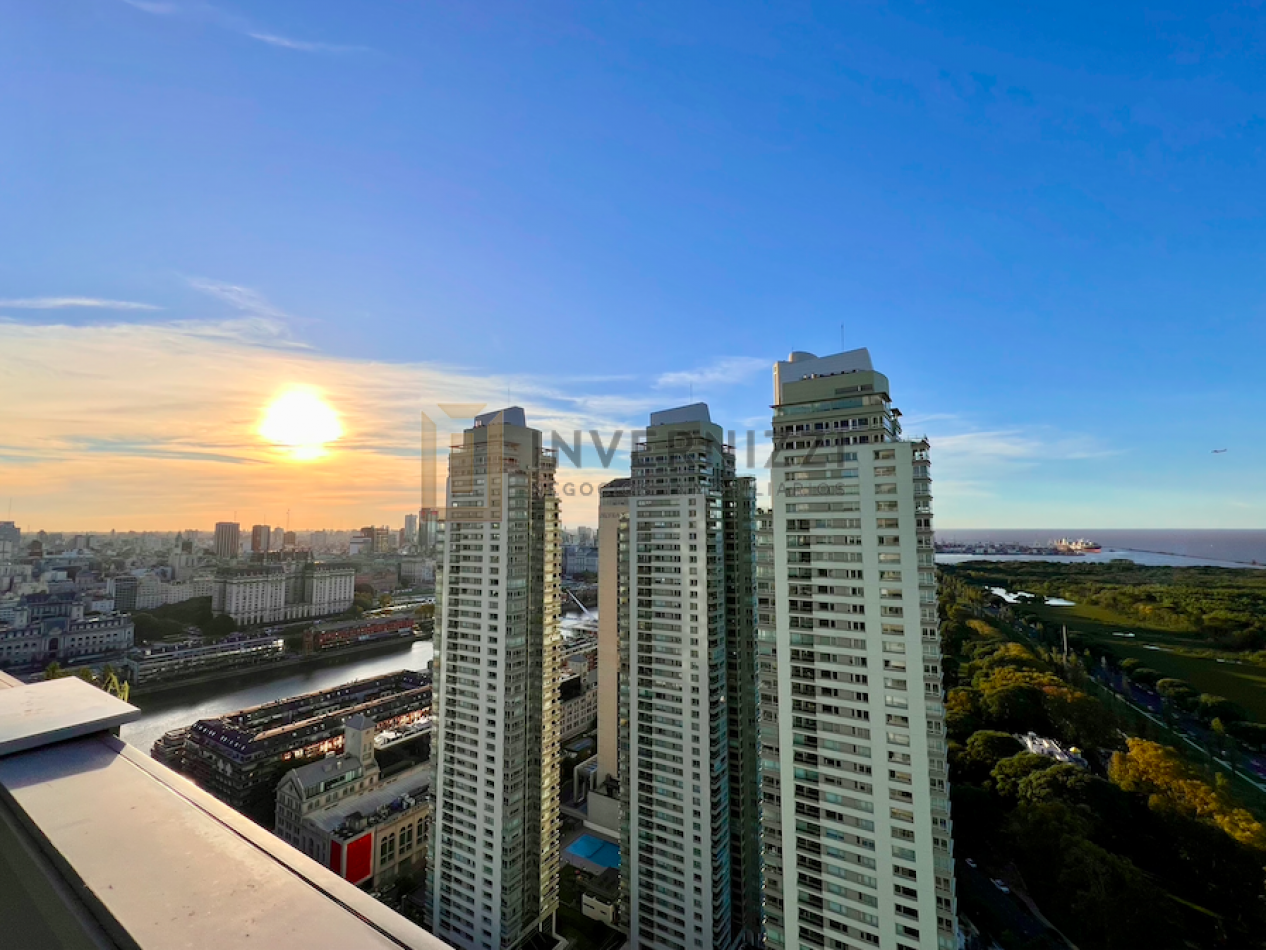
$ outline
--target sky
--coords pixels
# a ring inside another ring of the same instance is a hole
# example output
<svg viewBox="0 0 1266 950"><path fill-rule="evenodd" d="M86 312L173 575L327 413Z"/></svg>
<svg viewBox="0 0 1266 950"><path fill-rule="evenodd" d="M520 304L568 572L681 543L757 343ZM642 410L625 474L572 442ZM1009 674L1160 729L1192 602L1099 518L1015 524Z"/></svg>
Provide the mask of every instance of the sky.
<svg viewBox="0 0 1266 950"><path fill-rule="evenodd" d="M419 501L419 425L424 412L447 434L463 426L438 407L520 405L543 431L626 433L606 469L594 450L560 472L568 524L595 524L593 486L626 472L628 436L655 410L704 399L725 429L754 432L762 471L775 359L867 346L902 412L906 433L931 439L937 528L1265 527L1263 421L1266 416L1266 172L1266 20L1260 3L589 3L74 0L53 4L0 3L0 515L33 530L171 530L233 520L312 528L401 523ZM317 458L299 461L258 434L267 405L296 386L319 391L344 433Z"/></svg>

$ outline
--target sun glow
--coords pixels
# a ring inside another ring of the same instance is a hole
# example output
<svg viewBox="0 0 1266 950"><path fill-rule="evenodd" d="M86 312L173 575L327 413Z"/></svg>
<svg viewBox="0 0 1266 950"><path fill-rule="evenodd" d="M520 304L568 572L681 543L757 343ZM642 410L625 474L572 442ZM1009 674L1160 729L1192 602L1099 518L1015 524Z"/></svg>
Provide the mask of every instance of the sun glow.
<svg viewBox="0 0 1266 950"><path fill-rule="evenodd" d="M259 436L286 450L292 459L308 461L325 456L326 444L337 440L344 434L338 415L315 390L295 388L282 393L266 408L258 429Z"/></svg>

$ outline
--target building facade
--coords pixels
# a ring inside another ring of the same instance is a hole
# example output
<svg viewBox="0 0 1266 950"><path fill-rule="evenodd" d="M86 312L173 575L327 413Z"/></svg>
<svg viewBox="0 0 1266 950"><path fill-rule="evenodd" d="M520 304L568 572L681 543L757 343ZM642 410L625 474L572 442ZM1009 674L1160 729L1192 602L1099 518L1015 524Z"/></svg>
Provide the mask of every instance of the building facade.
<svg viewBox="0 0 1266 950"><path fill-rule="evenodd" d="M559 684L561 677L558 498L555 489L556 455L542 446L541 432L527 427L522 408L480 415L450 454L445 537L437 585L439 618L435 631L434 823L428 862L428 915L434 933L460 949L503 950L519 946L541 932L552 933L559 874Z"/></svg>
<svg viewBox="0 0 1266 950"><path fill-rule="evenodd" d="M212 610L217 614L227 614L240 624L253 625L295 621L341 613L353 606L355 567L348 564L291 559L286 561L220 568L211 581Z"/></svg>
<svg viewBox="0 0 1266 950"><path fill-rule="evenodd" d="M618 613L621 657L619 699L623 892L631 948L721 950L756 943L760 924L759 852L745 843L754 837L757 786L742 787L743 771L756 761L756 677L745 682L735 673L737 656L755 653L754 608L751 585L754 550L754 479L736 477L734 454L702 403L652 414L644 441L634 446L627 500L627 544L616 544L622 556L619 584L627 593L628 612ZM613 520L602 520L601 538L608 535Z"/></svg>
<svg viewBox="0 0 1266 950"><path fill-rule="evenodd" d="M128 680L136 686L147 686L170 679L191 677L227 669L247 668L277 662L285 658L285 640L276 636L246 637L238 635L213 643L204 644L197 640L174 643L151 644L133 650L123 664Z"/></svg>
<svg viewBox="0 0 1266 950"><path fill-rule="evenodd" d="M344 751L290 771L277 787L274 834L350 882L363 887L381 887L406 870L418 866L424 854L430 811L427 799L430 782L430 766L416 766L383 782L374 754L375 721L359 715L349 718L344 732Z"/></svg>
<svg viewBox="0 0 1266 950"><path fill-rule="evenodd" d="M68 663L83 658L121 652L132 647L134 640L134 624L128 616L120 614L86 615L83 602L74 594L35 593L19 598L7 614L12 619L0 623L0 669L53 662Z"/></svg>
<svg viewBox="0 0 1266 950"><path fill-rule="evenodd" d="M774 367L772 509L765 516L757 565L766 944L772 950L824 947L830 950L953 950L957 943L927 443L903 440L886 377L874 371L865 349L822 358L799 352Z"/></svg>
<svg viewBox="0 0 1266 950"><path fill-rule="evenodd" d="M215 524L214 539L214 550L216 558L220 559L229 560L238 558L240 553L240 525L236 523L221 522Z"/></svg>
<svg viewBox="0 0 1266 950"><path fill-rule="evenodd" d="M252 526L251 541L251 550L252 554L267 553L271 548L271 529L269 525L256 525Z"/></svg>

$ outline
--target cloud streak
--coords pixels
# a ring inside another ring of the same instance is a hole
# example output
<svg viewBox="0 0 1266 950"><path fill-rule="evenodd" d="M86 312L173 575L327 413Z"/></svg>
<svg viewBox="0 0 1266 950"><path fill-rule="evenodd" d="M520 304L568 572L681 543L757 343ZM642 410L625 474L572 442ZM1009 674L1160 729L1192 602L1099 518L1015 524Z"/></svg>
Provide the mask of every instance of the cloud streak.
<svg viewBox="0 0 1266 950"><path fill-rule="evenodd" d="M251 288L205 278L193 277L187 279L192 288L227 303L235 309L255 316L278 320L286 319L288 314L268 301L263 295Z"/></svg>
<svg viewBox="0 0 1266 950"><path fill-rule="evenodd" d="M161 307L145 303L85 297L42 297L38 298L0 299L0 307L15 309L47 310L54 309L93 308L126 311L159 311Z"/></svg>
<svg viewBox="0 0 1266 950"><path fill-rule="evenodd" d="M128 6L150 15L166 17L182 17L198 20L272 46L301 52L334 54L364 52L372 51L367 47L296 39L267 31L253 25L244 18L204 2L191 2L179 4L162 0L122 0Z"/></svg>
<svg viewBox="0 0 1266 950"><path fill-rule="evenodd" d="M246 35L255 40L274 46L298 51L318 53L342 53L365 52L369 48L361 46L334 44L329 43L299 40L274 34L254 32L247 32Z"/></svg>
<svg viewBox="0 0 1266 950"><path fill-rule="evenodd" d="M154 15L161 15L163 16L172 15L178 12L178 8L174 3L160 2L150 2L150 0L123 0L124 3L138 10Z"/></svg>
<svg viewBox="0 0 1266 950"><path fill-rule="evenodd" d="M654 386L658 389L682 389L692 385L701 389L746 382L762 370L768 371L772 364L770 360L756 357L724 357L709 365L689 370L663 373L655 381Z"/></svg>

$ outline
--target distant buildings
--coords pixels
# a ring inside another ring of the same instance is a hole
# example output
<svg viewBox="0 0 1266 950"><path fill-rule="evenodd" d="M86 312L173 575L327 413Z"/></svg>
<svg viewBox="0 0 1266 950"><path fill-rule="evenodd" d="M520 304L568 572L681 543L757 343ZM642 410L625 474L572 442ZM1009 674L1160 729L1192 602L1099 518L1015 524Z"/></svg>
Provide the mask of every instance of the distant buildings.
<svg viewBox="0 0 1266 950"><path fill-rule="evenodd" d="M236 523L220 522L215 525L214 538L214 548L215 556L219 559L227 560L239 558L240 552L240 525Z"/></svg>
<svg viewBox="0 0 1266 950"><path fill-rule="evenodd" d="M450 452L445 543L437 593L442 616L435 629L436 694L434 828L429 847L427 909L433 933L462 950L508 950L553 929L559 881L559 680L562 674L559 627L559 528L554 453L543 448L541 432L527 427L522 408L480 415Z"/></svg>
<svg viewBox="0 0 1266 950"><path fill-rule="evenodd" d="M388 617L378 616L332 623L314 625L304 633L305 653L316 653L385 641L396 641L413 636L414 620L409 615Z"/></svg>
<svg viewBox="0 0 1266 950"><path fill-rule="evenodd" d="M399 580L401 585L405 587L414 588L433 583L435 579L435 571L436 563L433 557L417 554L401 556L399 568Z"/></svg>
<svg viewBox="0 0 1266 950"><path fill-rule="evenodd" d="M13 521L2 521L0 525L0 564L18 557L21 541L21 531Z"/></svg>
<svg viewBox="0 0 1266 950"><path fill-rule="evenodd" d="M271 534L271 528L267 525L253 525L251 535L251 552L254 554L266 553L270 550Z"/></svg>
<svg viewBox="0 0 1266 950"><path fill-rule="evenodd" d="M198 640L170 643L151 644L133 649L123 663L127 678L138 687L152 686L166 681L189 678L230 669L240 669L273 663L285 658L285 640L277 636L245 637L238 635L215 642L205 644Z"/></svg>
<svg viewBox="0 0 1266 950"><path fill-rule="evenodd" d="M419 513L419 519L417 541L420 550L424 552L434 551L439 544L439 534L440 514L437 509L421 509Z"/></svg>
<svg viewBox="0 0 1266 950"><path fill-rule="evenodd" d="M196 576L183 581L169 582L158 574L147 571L138 571L127 574L116 575L106 581L106 595L114 599L114 609L124 613L150 611L165 605L178 603L197 597L208 597L213 595L214 582L211 575Z"/></svg>
<svg viewBox="0 0 1266 950"><path fill-rule="evenodd" d="M418 515L414 514L406 514L403 531L405 544L416 544L418 540Z"/></svg>
<svg viewBox="0 0 1266 950"><path fill-rule="evenodd" d="M321 617L344 612L352 606L356 569L350 564L293 559L277 563L266 563L220 568L212 580L212 611L217 614L226 614L239 624L252 625L286 622Z"/></svg>
<svg viewBox="0 0 1266 950"><path fill-rule="evenodd" d="M599 552L597 547L577 544L563 546L563 575L574 576L582 574L596 574L599 569Z"/></svg>
<svg viewBox="0 0 1266 950"><path fill-rule="evenodd" d="M75 594L29 594L19 599L6 613L11 619L0 622L0 669L30 665L45 665L50 662L68 663L82 658L122 651L132 647L134 640L134 625L129 617L118 614L87 616L82 603Z"/></svg>

